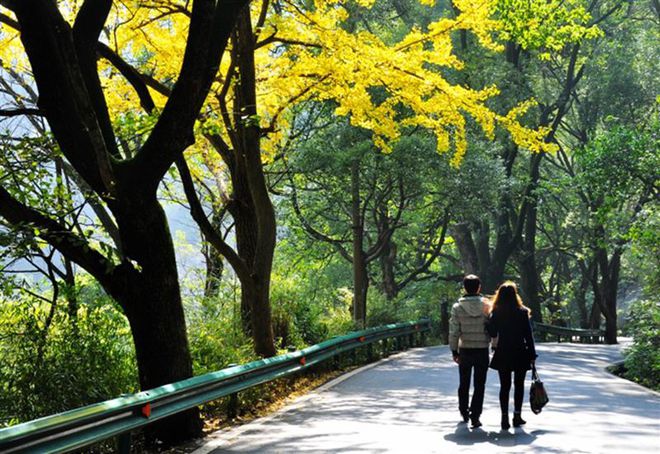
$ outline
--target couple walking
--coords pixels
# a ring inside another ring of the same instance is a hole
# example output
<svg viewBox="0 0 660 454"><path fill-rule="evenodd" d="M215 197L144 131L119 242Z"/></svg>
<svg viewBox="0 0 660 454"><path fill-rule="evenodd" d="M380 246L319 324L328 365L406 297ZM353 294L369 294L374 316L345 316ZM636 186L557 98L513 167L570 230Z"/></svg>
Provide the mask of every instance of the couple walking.
<svg viewBox="0 0 660 454"><path fill-rule="evenodd" d="M499 402L502 414L501 424L502 430L508 430L510 426L508 412L509 398L513 374L514 392L514 403L513 426L518 427L526 423L521 416L526 371L531 368L537 356L535 350L530 321L530 310L524 306L513 282L505 282L498 289L491 302L482 296L480 279L474 275L468 275L462 280L466 294L452 306L449 329L449 344L455 361L459 367L460 386L458 390L459 410L465 423L470 419L472 428L481 427L480 416L482 411L486 378L489 365L489 344L493 345L494 353L489 367L498 371L500 382ZM469 388L473 370L474 372L474 392L469 406Z"/></svg>

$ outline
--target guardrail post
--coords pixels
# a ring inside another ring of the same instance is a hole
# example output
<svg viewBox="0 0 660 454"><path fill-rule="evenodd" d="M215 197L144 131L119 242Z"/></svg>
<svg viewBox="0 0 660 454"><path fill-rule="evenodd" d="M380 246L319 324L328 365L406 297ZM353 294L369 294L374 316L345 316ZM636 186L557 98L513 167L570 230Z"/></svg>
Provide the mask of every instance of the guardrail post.
<svg viewBox="0 0 660 454"><path fill-rule="evenodd" d="M385 357L389 356L389 351L388 347L389 339L385 338L381 340L382 344L382 351L383 357Z"/></svg>
<svg viewBox="0 0 660 454"><path fill-rule="evenodd" d="M373 360L373 344L371 343L370 342L367 346L367 360L368 362L372 362Z"/></svg>
<svg viewBox="0 0 660 454"><path fill-rule="evenodd" d="M421 345L422 347L425 346L426 342L426 331L422 331L420 334L421 340Z"/></svg>
<svg viewBox="0 0 660 454"><path fill-rule="evenodd" d="M358 363L358 353L357 348L355 348L351 350L351 354L353 365L357 365Z"/></svg>
<svg viewBox="0 0 660 454"><path fill-rule="evenodd" d="M119 454L130 454L131 446L131 431L124 433L117 436L117 446Z"/></svg>
<svg viewBox="0 0 660 454"><path fill-rule="evenodd" d="M239 402L238 397L238 393L231 393L229 397L227 408L227 415L228 419L233 419L237 417L238 413ZM239 364L233 363L228 365L228 367L233 367Z"/></svg>
<svg viewBox="0 0 660 454"><path fill-rule="evenodd" d="M227 415L228 419L233 419L237 417L238 411L239 402L238 399L238 393L233 393L229 395L229 399L227 409Z"/></svg>

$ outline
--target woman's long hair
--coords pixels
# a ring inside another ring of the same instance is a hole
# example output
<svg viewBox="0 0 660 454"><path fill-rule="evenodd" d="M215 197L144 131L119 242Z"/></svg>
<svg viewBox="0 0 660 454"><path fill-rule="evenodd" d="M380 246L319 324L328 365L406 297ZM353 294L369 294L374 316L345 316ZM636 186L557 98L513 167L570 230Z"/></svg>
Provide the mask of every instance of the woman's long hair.
<svg viewBox="0 0 660 454"><path fill-rule="evenodd" d="M511 281L506 281L501 284L496 293L493 300L492 309L493 312L508 313L512 313L514 309L519 308L527 311L529 316L531 316L531 310L524 305L517 291L517 287L515 283Z"/></svg>

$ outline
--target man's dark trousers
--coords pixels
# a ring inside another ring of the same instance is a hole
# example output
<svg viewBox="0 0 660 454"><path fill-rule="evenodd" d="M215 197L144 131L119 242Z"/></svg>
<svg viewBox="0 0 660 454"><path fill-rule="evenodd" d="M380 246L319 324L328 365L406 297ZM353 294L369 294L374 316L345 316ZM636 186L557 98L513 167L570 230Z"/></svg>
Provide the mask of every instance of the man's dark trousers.
<svg viewBox="0 0 660 454"><path fill-rule="evenodd" d="M485 388L489 359L488 348L461 348L459 351L459 369L460 383L458 391L459 403L459 411L463 414L468 414L469 391L472 372L474 369L474 390L471 403L469 407L470 417L474 419L478 419L482 412Z"/></svg>

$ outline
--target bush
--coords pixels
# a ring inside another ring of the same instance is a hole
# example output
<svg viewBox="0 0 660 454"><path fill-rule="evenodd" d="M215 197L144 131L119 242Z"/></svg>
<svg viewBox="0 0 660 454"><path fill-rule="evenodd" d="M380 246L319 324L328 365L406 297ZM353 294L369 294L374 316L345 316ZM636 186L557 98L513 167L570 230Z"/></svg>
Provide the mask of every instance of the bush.
<svg viewBox="0 0 660 454"><path fill-rule="evenodd" d="M647 300L642 300L632 304L629 310L629 318L627 328L627 332L633 336L633 345L625 353L625 377L654 390L660 391L660 304Z"/></svg>
<svg viewBox="0 0 660 454"><path fill-rule="evenodd" d="M138 388L135 358L132 340L127 320L107 298L104 302L95 302L93 306L81 305L75 318L70 317L62 306L56 307L49 328L45 331L46 322L50 312L50 305L32 300L3 301L0 307L0 391L0 426L9 425L116 397L123 393L136 392Z"/></svg>
<svg viewBox="0 0 660 454"><path fill-rule="evenodd" d="M251 340L244 335L241 329L237 308L237 315L236 320L232 315L220 312L211 313L207 310L200 310L188 314L188 336L193 364L193 369L195 376L219 370L227 367L231 364L243 364L256 359Z"/></svg>
<svg viewBox="0 0 660 454"><path fill-rule="evenodd" d="M276 342L280 348L286 348L290 346L301 348L324 341L328 335L328 327L321 320L324 309L323 304L314 304L313 295L309 295L306 288L300 285L300 277L294 274L286 278L275 273L272 278L271 295L272 314L274 333Z"/></svg>

